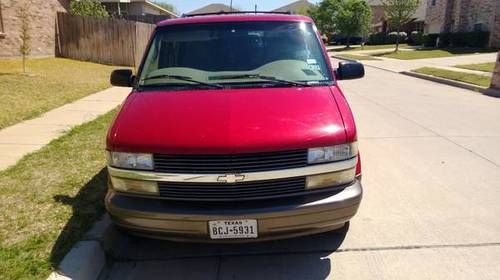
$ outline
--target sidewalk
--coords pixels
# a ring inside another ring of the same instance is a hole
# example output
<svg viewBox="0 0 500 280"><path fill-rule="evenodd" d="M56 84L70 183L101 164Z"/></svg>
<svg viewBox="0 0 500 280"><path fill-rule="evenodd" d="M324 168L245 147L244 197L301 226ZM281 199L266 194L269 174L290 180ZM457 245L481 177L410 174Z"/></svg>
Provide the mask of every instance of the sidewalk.
<svg viewBox="0 0 500 280"><path fill-rule="evenodd" d="M0 171L14 164L25 155L41 148L53 140L59 137L74 126L90 121L118 106L126 97L130 91L130 88L125 88L113 87L88 96L50 111L37 118L25 121L0 130Z"/></svg>
<svg viewBox="0 0 500 280"><path fill-rule="evenodd" d="M493 73L489 72L480 71L478 70L474 70L462 68L450 66L432 66L439 69L440 69L453 71L472 74L483 76L486 76L491 77Z"/></svg>
<svg viewBox="0 0 500 280"><path fill-rule="evenodd" d="M363 64L392 72L404 72L423 67L449 67L457 65L483 63L496 61L497 53L493 52L494 53L489 53L465 55L447 57L406 60L376 57L383 60L366 60L362 61ZM330 52L330 55L340 55L341 53ZM452 69L456 71L461 71L456 69Z"/></svg>

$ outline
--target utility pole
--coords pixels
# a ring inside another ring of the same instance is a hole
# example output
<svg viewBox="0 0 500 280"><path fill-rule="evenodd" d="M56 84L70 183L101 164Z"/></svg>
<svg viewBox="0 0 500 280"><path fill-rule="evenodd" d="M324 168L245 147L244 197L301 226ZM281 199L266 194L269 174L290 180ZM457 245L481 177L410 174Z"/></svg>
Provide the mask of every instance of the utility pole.
<svg viewBox="0 0 500 280"><path fill-rule="evenodd" d="M232 2L234 1L230 0L230 12L232 12Z"/></svg>

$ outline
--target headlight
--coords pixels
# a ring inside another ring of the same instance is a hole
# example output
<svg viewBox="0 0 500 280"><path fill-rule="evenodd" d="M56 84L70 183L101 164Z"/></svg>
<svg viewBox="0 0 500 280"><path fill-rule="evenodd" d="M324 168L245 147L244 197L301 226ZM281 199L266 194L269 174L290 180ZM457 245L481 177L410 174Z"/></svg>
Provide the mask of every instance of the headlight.
<svg viewBox="0 0 500 280"><path fill-rule="evenodd" d="M352 158L357 155L358 151L357 146L357 142L353 142L351 143L324 147L316 148L312 148L308 150L308 163L310 164L328 162L339 161L348 159Z"/></svg>
<svg viewBox="0 0 500 280"><path fill-rule="evenodd" d="M156 182L148 181L144 181L124 179L113 177L111 177L111 184L113 188L118 191L125 192L139 193L152 194L158 194L158 186Z"/></svg>
<svg viewBox="0 0 500 280"><path fill-rule="evenodd" d="M307 176L306 181L306 189L314 189L328 187L336 186L346 184L354 181L355 177L355 168L351 168L343 171L334 172L316 175Z"/></svg>
<svg viewBox="0 0 500 280"><path fill-rule="evenodd" d="M114 152L110 152L109 157L109 165L120 168L134 169L151 170L153 169L153 158L151 154L139 153L134 153Z"/></svg>

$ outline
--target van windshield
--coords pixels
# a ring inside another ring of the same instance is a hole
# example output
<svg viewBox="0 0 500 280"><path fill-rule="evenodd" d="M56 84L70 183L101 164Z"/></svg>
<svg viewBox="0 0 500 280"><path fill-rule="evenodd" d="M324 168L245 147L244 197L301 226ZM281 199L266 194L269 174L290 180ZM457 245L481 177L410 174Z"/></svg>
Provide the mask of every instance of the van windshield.
<svg viewBox="0 0 500 280"><path fill-rule="evenodd" d="M312 24L303 22L257 21L229 22L177 25L162 27L158 29L145 59L139 78L139 85L144 87L167 86L201 87L213 85L228 87L279 86L307 86L322 85L332 82L332 76L324 57L322 48Z"/></svg>

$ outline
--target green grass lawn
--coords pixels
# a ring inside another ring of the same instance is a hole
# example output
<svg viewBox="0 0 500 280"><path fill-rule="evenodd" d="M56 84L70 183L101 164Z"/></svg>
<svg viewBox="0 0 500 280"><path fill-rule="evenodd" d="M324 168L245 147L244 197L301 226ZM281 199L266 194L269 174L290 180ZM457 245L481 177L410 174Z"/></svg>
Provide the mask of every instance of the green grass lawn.
<svg viewBox="0 0 500 280"><path fill-rule="evenodd" d="M423 49L412 51L387 52L387 53L376 54L376 56L380 56L385 57L406 60L419 59L430 58L449 57L459 55L464 55L468 54L481 53L494 52L497 50L487 49L461 48L457 48L455 49Z"/></svg>
<svg viewBox="0 0 500 280"><path fill-rule="evenodd" d="M362 48L359 46L355 46L348 48L335 49L331 51L340 52L349 51L374 50L395 48L396 45L394 44L385 44L383 45L366 45ZM408 44L400 44L399 46L400 48L404 48L408 47Z"/></svg>
<svg viewBox="0 0 500 280"><path fill-rule="evenodd" d="M457 65L453 67L455 67L472 70L474 70L486 72L493 72L495 67L495 62L490 62L492 63L485 63L473 64Z"/></svg>
<svg viewBox="0 0 500 280"><path fill-rule="evenodd" d="M435 68L429 67L423 67L411 71L415 72L448 79L463 82L480 86L485 87L489 87L491 81L491 77L480 75L473 74L454 71Z"/></svg>
<svg viewBox="0 0 500 280"><path fill-rule="evenodd" d="M357 55L345 53L343 53L336 56L350 60L381 60L371 56Z"/></svg>
<svg viewBox="0 0 500 280"><path fill-rule="evenodd" d="M104 212L103 199L106 188L105 154L104 147L106 130L116 112L111 112L93 121L74 128L66 135L52 142L41 150L26 156L13 167L0 172L0 279L45 279L74 244Z"/></svg>
<svg viewBox="0 0 500 280"><path fill-rule="evenodd" d="M58 58L45 58L43 59L29 59L27 63L27 75L22 74L22 67L21 60L17 59L0 60L0 129L21 121L35 117L45 112L110 86L109 81L109 75L115 67L98 64Z"/></svg>

